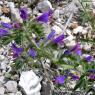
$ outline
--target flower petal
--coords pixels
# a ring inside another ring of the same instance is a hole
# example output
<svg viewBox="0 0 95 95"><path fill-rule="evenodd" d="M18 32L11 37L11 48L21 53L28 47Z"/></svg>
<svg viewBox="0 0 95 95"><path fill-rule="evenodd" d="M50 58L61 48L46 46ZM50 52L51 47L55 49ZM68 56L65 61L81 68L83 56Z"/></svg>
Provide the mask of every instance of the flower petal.
<svg viewBox="0 0 95 95"><path fill-rule="evenodd" d="M20 15L23 20L27 20L29 15L28 14L27 10L28 12L27 8L23 7L25 8L21 8L20 11Z"/></svg>
<svg viewBox="0 0 95 95"><path fill-rule="evenodd" d="M47 37L47 40L50 40L55 34L55 30L52 30Z"/></svg>
<svg viewBox="0 0 95 95"><path fill-rule="evenodd" d="M85 59L87 62L91 62L93 58L91 55L87 55L89 56L85 57Z"/></svg>
<svg viewBox="0 0 95 95"><path fill-rule="evenodd" d="M12 29L12 25L9 23L7 23L1 22L1 25L6 28Z"/></svg>
<svg viewBox="0 0 95 95"><path fill-rule="evenodd" d="M62 33L61 35L54 39L54 43L58 43L62 41L64 39L64 35Z"/></svg>
<svg viewBox="0 0 95 95"><path fill-rule="evenodd" d="M6 36L8 33L8 31L4 29L0 28L0 37Z"/></svg>
<svg viewBox="0 0 95 95"><path fill-rule="evenodd" d="M29 50L28 54L33 58L35 58L37 55L37 53L33 48Z"/></svg>
<svg viewBox="0 0 95 95"><path fill-rule="evenodd" d="M12 43L12 46L11 47L13 51L14 55L14 57L16 57L20 56L24 49L23 48L19 48L15 45L17 44Z"/></svg>
<svg viewBox="0 0 95 95"><path fill-rule="evenodd" d="M43 14L38 17L37 16L37 21L44 22L42 23L47 23L49 20L49 16L53 13L49 10L48 12L44 12Z"/></svg>
<svg viewBox="0 0 95 95"><path fill-rule="evenodd" d="M60 75L62 76L58 76L55 78L55 82L58 84L63 84L65 82L65 78L67 77Z"/></svg>

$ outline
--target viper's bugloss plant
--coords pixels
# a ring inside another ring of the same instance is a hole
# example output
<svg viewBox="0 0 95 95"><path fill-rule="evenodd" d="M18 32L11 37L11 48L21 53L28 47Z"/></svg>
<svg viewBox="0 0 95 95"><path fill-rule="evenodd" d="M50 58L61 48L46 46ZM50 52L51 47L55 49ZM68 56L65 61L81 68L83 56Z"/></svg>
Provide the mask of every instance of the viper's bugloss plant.
<svg viewBox="0 0 95 95"><path fill-rule="evenodd" d="M34 18L30 18L26 8L21 8L20 11L20 15L23 21L23 23L15 22L10 23L6 23L2 22L1 24L0 33L0 42L4 45L6 45L10 43L11 42L11 52L13 53L14 63L14 69L18 71L21 70L27 70L27 67L31 68L33 68L31 67L40 69L41 68L43 76L48 79L48 82L53 81L51 80L55 79L54 85L59 84L61 84L61 86L66 87L66 83L73 81L75 81L77 82L73 90L71 91L74 91L78 89L79 88L83 90L83 89L87 91L89 87L89 84L91 87L91 81L88 79L95 80L95 74L88 74L88 72L94 72L95 66L95 59L91 52L87 52L85 53L90 55L88 56L82 57L82 55L85 51L81 49L81 43L76 42L78 43L73 47L69 48L65 46L64 41L64 40L66 37L66 35L64 33L57 35L55 30L51 30L51 32L46 35L45 31L44 30L43 24L48 24L50 16L52 16L52 10L42 13L43 14L39 16ZM50 63L46 63L50 65L50 71L57 69L60 71L60 75L53 71L54 74L52 78L50 77L47 78L47 70L45 67L45 62L48 60L46 59L50 60ZM78 71L79 73L79 75L73 72L70 76L70 74L72 70L76 72ZM13 44L12 42L13 40L14 42ZM62 45L59 43L63 43ZM59 70L60 68L61 66L61 70ZM81 70L80 68L81 66ZM67 72L68 70L68 74ZM87 86L86 84L87 82Z"/></svg>

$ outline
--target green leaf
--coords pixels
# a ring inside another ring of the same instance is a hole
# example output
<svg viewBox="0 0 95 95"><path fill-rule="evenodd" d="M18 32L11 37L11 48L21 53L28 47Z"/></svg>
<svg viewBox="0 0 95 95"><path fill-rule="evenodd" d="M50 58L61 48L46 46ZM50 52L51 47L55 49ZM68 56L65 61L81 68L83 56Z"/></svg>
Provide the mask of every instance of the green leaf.
<svg viewBox="0 0 95 95"><path fill-rule="evenodd" d="M85 74L81 76L79 80L75 86L73 90L74 91L81 87L84 81Z"/></svg>
<svg viewBox="0 0 95 95"><path fill-rule="evenodd" d="M64 69L65 70L70 69L74 69L74 66L66 64L62 65L61 65Z"/></svg>

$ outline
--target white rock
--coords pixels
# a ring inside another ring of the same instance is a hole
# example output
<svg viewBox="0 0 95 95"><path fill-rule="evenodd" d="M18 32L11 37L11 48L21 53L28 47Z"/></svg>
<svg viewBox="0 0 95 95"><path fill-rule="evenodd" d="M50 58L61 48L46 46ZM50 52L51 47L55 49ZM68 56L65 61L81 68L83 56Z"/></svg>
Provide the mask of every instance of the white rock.
<svg viewBox="0 0 95 95"><path fill-rule="evenodd" d="M4 60L5 56L4 55L0 55L0 61Z"/></svg>
<svg viewBox="0 0 95 95"><path fill-rule="evenodd" d="M73 29L73 33L75 34L80 33L82 33L83 29L83 27L81 26L76 27L78 28Z"/></svg>
<svg viewBox="0 0 95 95"><path fill-rule="evenodd" d="M7 95L16 95L14 93L10 93Z"/></svg>
<svg viewBox="0 0 95 95"><path fill-rule="evenodd" d="M42 2L38 3L37 9L42 11L43 12L50 10L48 9L53 9L52 6L51 2L47 0L43 0Z"/></svg>
<svg viewBox="0 0 95 95"><path fill-rule="evenodd" d="M22 17L21 19L19 12L19 9L15 8L11 8L11 17L12 21L15 21L13 22L17 21L21 23L23 23Z"/></svg>
<svg viewBox="0 0 95 95"><path fill-rule="evenodd" d="M69 81L71 82L67 83L68 86L73 89L75 87L76 83L76 81Z"/></svg>
<svg viewBox="0 0 95 95"><path fill-rule="evenodd" d="M17 92L17 82L13 81L9 81L5 84L4 84L7 90L7 92L12 92L13 93Z"/></svg>
<svg viewBox="0 0 95 95"><path fill-rule="evenodd" d="M59 18L60 14L58 13L60 13L59 9L56 9L53 14L53 18L55 19L59 19L60 17Z"/></svg>
<svg viewBox="0 0 95 95"><path fill-rule="evenodd" d="M34 3L36 1L34 0L27 0L29 4L30 3Z"/></svg>
<svg viewBox="0 0 95 95"><path fill-rule="evenodd" d="M72 47L76 45L76 44L75 40L73 40L67 43L65 43L67 47L71 48Z"/></svg>
<svg viewBox="0 0 95 95"><path fill-rule="evenodd" d="M55 30L56 34L58 35L62 33L63 31L59 26L55 25L51 27L53 28L51 29Z"/></svg>
<svg viewBox="0 0 95 95"><path fill-rule="evenodd" d="M2 11L2 7L0 5L0 14L1 16L3 12Z"/></svg>
<svg viewBox="0 0 95 95"><path fill-rule="evenodd" d="M20 92L16 92L18 93L8 93L8 95L22 95L22 93Z"/></svg>
<svg viewBox="0 0 95 95"><path fill-rule="evenodd" d="M66 34L70 36L71 35L73 35L71 33L72 31L68 29L66 29Z"/></svg>
<svg viewBox="0 0 95 95"><path fill-rule="evenodd" d="M4 87L0 87L0 95L4 95L5 89Z"/></svg>
<svg viewBox="0 0 95 95"><path fill-rule="evenodd" d="M0 5L3 5L3 3L4 2L0 1Z"/></svg>
<svg viewBox="0 0 95 95"><path fill-rule="evenodd" d="M84 43L86 44L82 46L84 50L89 51L91 50L92 45L87 43Z"/></svg>
<svg viewBox="0 0 95 95"><path fill-rule="evenodd" d="M21 73L19 84L23 89L26 93L28 95L40 95L40 88L41 90L40 80L38 76L31 70L30 71L26 71Z"/></svg>
<svg viewBox="0 0 95 95"><path fill-rule="evenodd" d="M10 9L15 8L15 6L14 2L8 2L8 4L7 4Z"/></svg>
<svg viewBox="0 0 95 95"><path fill-rule="evenodd" d="M10 23L12 21L8 18L10 17L1 16L0 18L0 22Z"/></svg>
<svg viewBox="0 0 95 95"><path fill-rule="evenodd" d="M7 66L8 60L5 59L5 60L1 62L0 69L6 70Z"/></svg>
<svg viewBox="0 0 95 95"><path fill-rule="evenodd" d="M14 95L22 95L22 93L20 92L18 92Z"/></svg>
<svg viewBox="0 0 95 95"><path fill-rule="evenodd" d="M71 35L69 36L64 39L64 43L69 43L76 38L72 35Z"/></svg>
<svg viewBox="0 0 95 95"><path fill-rule="evenodd" d="M82 32L83 36L84 35L88 33L87 29L83 29Z"/></svg>
<svg viewBox="0 0 95 95"><path fill-rule="evenodd" d="M1 76L0 78L0 82L1 84L5 83L4 78L5 80L4 76Z"/></svg>

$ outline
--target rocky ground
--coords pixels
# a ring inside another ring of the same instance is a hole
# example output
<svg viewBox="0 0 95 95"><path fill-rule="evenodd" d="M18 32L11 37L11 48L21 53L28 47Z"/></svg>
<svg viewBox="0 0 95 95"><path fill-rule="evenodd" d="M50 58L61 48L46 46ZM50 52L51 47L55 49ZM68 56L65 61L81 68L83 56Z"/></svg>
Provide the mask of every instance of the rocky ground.
<svg viewBox="0 0 95 95"><path fill-rule="evenodd" d="M51 9L53 10L53 15L51 19L48 24L43 24L44 28L44 31L46 31L46 35L50 33L51 29L55 30L57 35L61 34L64 30L64 35L65 33L66 37L64 40L65 46L69 48L70 48L76 45L76 41L77 42L81 43L79 39L83 39L82 38L91 40L95 39L95 33L92 32L92 28L91 24L87 22L83 23L82 23L80 14L81 10L84 10L82 6L78 0L0 0L0 22L11 23L16 22L23 23L23 21L21 17L20 18L19 9L21 7L26 7L28 8L28 12L32 18L34 18L42 14L42 13ZM51 94L51 89L55 90L54 89L54 85L50 85L47 81L47 83L42 82L43 77L42 76L38 77L37 75L41 75L39 73L40 70L39 69L24 71L20 71L20 73L14 71L13 67L12 69L12 64L14 64L12 56L9 51L10 49L11 43L10 43L6 46L2 45L0 41L0 95L62 95L72 95L70 94L72 93L70 92L63 92L66 91L66 88L58 91L54 91L54 94ZM85 51L89 52L90 50L95 62L95 44L85 42L81 44L81 48ZM66 85L70 88L69 89L75 88L74 87L77 81L71 81L71 82ZM87 3L91 6L89 8L93 10L92 14L93 16L95 9L92 7L94 6L95 7L94 3L89 2ZM81 93L76 92L75 94L71 94L74 95L95 95L93 94L86 94L82 92ZM47 60L46 67L50 69L49 64L49 60ZM89 56L88 55L84 53L81 57L84 58L84 57ZM58 69L63 69L60 67L58 67ZM80 69L83 67L79 66ZM84 1L84 7L85 5L86 1L85 3ZM74 72L73 70L70 72ZM93 83L93 87L95 87L94 85ZM57 54L56 51L55 54ZM66 60L66 58L63 59ZM79 71L78 74L80 74Z"/></svg>

